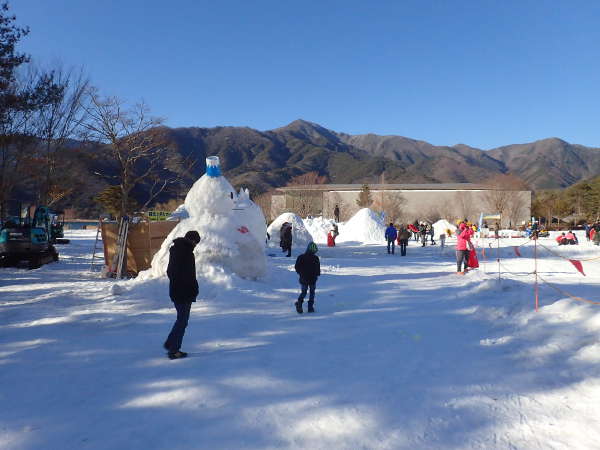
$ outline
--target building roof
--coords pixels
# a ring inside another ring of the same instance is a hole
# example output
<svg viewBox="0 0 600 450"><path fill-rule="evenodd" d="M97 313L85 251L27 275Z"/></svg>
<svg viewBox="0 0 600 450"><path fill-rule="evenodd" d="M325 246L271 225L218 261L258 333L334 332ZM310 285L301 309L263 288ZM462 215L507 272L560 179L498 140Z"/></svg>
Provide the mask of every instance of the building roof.
<svg viewBox="0 0 600 450"><path fill-rule="evenodd" d="M370 190L458 190L489 190L494 188L480 184L466 183L432 183L428 184L368 184ZM317 185L295 185L276 188L276 191L285 192L303 190L326 191L356 191L362 189L363 184L321 184Z"/></svg>

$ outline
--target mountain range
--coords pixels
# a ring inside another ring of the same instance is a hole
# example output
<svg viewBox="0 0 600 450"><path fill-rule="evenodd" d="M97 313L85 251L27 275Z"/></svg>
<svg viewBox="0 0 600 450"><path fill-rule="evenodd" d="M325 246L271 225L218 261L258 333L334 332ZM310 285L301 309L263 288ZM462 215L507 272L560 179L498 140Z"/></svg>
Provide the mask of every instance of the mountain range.
<svg viewBox="0 0 600 450"><path fill-rule="evenodd" d="M199 163L195 171L197 176L204 172L204 157L218 154L225 174L235 186L246 186L256 193L287 184L294 176L313 171L325 176L332 183L379 183L383 172L387 183L426 183L465 182L480 183L498 174L513 174L524 180L533 190L561 188L600 174L600 148L571 144L555 137L524 144L513 144L489 150L483 150L460 144L452 146L437 146L421 141L399 136L382 136L373 134L351 135L334 131L304 120L297 120L283 127L267 131L260 131L246 127L184 128L171 128L166 130L175 148L182 154L195 154Z"/></svg>

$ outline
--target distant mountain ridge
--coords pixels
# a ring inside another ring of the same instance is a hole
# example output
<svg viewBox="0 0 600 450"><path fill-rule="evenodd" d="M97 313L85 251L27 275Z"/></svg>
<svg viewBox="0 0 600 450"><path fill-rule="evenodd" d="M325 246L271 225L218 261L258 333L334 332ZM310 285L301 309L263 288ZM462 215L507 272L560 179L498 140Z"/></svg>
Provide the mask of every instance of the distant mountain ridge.
<svg viewBox="0 0 600 450"><path fill-rule="evenodd" d="M222 162L223 171L233 184L249 186L254 192L262 192L288 183L294 176L313 171L327 176L332 183L371 183L379 181L381 174L385 171L385 181L392 183L481 182L497 174L511 173L520 177L534 189L561 188L600 174L600 149L572 144L556 138L545 139L531 143L509 145L486 151L461 144L453 146L435 146L426 142L399 136L382 136L373 134L353 135L337 132L305 120L296 120L286 126L266 131L260 131L245 127L185 128L172 128L167 130L179 152L186 154L193 152L201 162L197 175L204 171L204 157L217 154Z"/></svg>

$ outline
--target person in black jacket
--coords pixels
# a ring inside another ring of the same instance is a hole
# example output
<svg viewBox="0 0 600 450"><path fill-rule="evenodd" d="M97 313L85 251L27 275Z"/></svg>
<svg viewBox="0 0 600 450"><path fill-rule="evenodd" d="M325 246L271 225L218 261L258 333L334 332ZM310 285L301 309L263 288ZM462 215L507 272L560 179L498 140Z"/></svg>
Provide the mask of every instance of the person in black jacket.
<svg viewBox="0 0 600 450"><path fill-rule="evenodd" d="M315 292L317 279L320 275L320 263L319 259L316 255L318 248L314 242L310 242L307 247L306 252L298 256L295 265L295 269L299 276L299 282L301 286L301 293L295 305L296 306L296 310L299 314L303 313L302 305L308 290L309 290L308 312L313 314L314 310Z"/></svg>
<svg viewBox="0 0 600 450"><path fill-rule="evenodd" d="M167 272L169 280L169 293L177 313L177 318L168 337L163 346L167 350L169 359L177 359L186 357L187 353L180 350L189 318L192 303L196 301L199 289L196 277L194 250L195 246L201 241L198 231L188 231L183 238L176 238L171 248Z"/></svg>
<svg viewBox="0 0 600 450"><path fill-rule="evenodd" d="M283 252L287 251L289 253L285 256L289 257L291 256L292 242L292 224L287 222L283 223L280 229L280 246Z"/></svg>

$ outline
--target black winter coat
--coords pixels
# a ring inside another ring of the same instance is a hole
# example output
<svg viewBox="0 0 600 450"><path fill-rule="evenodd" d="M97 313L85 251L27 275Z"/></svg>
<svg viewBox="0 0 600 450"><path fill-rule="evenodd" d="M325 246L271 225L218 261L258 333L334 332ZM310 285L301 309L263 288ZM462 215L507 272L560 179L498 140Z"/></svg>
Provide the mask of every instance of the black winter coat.
<svg viewBox="0 0 600 450"><path fill-rule="evenodd" d="M292 228L291 226L287 226L286 228L281 231L280 232L280 247L285 248L291 247L292 243Z"/></svg>
<svg viewBox="0 0 600 450"><path fill-rule="evenodd" d="M316 255L312 253L307 252L298 256L295 265L295 269L299 276L299 280L301 284L312 284L316 283L317 279L320 275L320 260Z"/></svg>
<svg viewBox="0 0 600 450"><path fill-rule="evenodd" d="M198 283L196 278L195 259L193 251L194 249L194 244L185 238L176 238L170 250L170 254L167 272L170 281L169 288L169 293L172 301L176 303L182 303L195 302L199 292Z"/></svg>

